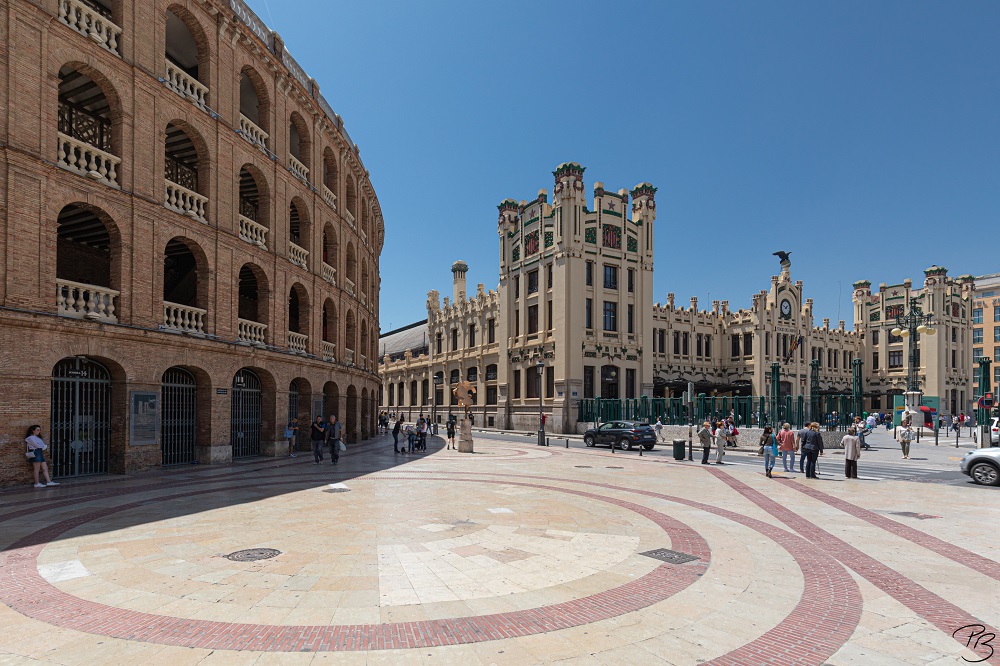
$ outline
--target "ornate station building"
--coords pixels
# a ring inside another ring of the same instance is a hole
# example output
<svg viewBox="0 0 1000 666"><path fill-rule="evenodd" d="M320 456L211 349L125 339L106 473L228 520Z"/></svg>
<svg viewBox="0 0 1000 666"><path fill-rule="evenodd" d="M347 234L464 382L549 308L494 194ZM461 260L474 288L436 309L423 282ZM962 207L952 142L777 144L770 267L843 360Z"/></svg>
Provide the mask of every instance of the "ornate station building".
<svg viewBox="0 0 1000 666"><path fill-rule="evenodd" d="M276 35L240 0L10 0L0 20L5 87L0 92L0 350L5 371L0 406L0 484L30 479L22 442L28 425L41 424L55 476L127 472L166 464L210 463L287 451L284 430L290 417L338 414L351 440L372 434L378 379L374 369L378 335L379 258L384 232L381 211L368 174L342 121Z"/></svg>
<svg viewBox="0 0 1000 666"><path fill-rule="evenodd" d="M488 427L535 430L541 409L554 432L577 432L586 425L578 421L578 402L587 398L624 399L680 396L692 383L696 394L719 396L771 396L846 395L851 393L859 363L866 409L890 409L893 393L905 391L906 367L895 365L899 344L880 329L893 327L895 308L875 319L883 297L892 309L895 296L871 295L866 282L855 285L855 323L850 331L844 322L814 321L812 299L805 297L802 281L792 279L790 258L784 256L779 274L751 298L750 307L732 310L728 301L712 301L710 309L701 309L696 298L681 307L669 293L665 304L653 302L652 281L656 216L655 188L647 183L615 192L596 181L589 203L584 194L584 167L570 162L556 168L552 202L544 188L532 202L507 199L499 204L500 280L496 291L479 284L474 295L466 293L466 263L454 263L452 295L441 302L439 291L428 293L427 320L387 333L380 339L381 409L400 412L410 419L432 414L439 423L457 408L449 386L465 379L477 386L474 420ZM951 327L922 358L934 363L920 374L924 393L953 397L956 409L972 396L968 382L971 353L967 328L973 281L965 276L951 280L943 269L928 269L924 290L912 290L908 280L899 288L921 299Z"/></svg>

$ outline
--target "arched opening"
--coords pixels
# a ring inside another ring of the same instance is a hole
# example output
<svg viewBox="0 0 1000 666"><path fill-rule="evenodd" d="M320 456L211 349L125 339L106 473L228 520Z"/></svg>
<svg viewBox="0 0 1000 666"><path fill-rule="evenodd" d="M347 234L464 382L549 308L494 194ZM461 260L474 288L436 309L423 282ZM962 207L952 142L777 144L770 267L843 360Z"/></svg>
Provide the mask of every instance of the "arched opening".
<svg viewBox="0 0 1000 666"><path fill-rule="evenodd" d="M357 218L357 186L353 174L348 174L346 180L346 204L349 222L354 225Z"/></svg>
<svg viewBox="0 0 1000 666"><path fill-rule="evenodd" d="M339 251L337 235L331 223L325 223L323 231L323 278L327 281L336 286L336 279Z"/></svg>
<svg viewBox="0 0 1000 666"><path fill-rule="evenodd" d="M207 275L199 275L199 262L187 241L176 238L167 243L164 254L163 283L164 317L164 325L169 328L192 333L204 333L207 293ZM195 246L200 255L200 250Z"/></svg>
<svg viewBox="0 0 1000 666"><path fill-rule="evenodd" d="M600 397L606 399L615 399L619 398L619 391L620 371L618 367L614 365L605 365L601 367L601 390ZM529 368L526 372L527 382L538 382L537 375L533 368ZM537 387L528 393L529 398L533 394L537 394Z"/></svg>
<svg viewBox="0 0 1000 666"><path fill-rule="evenodd" d="M308 295L304 287L297 283L290 288L288 299L288 349L305 354L308 342L309 318L309 308Z"/></svg>
<svg viewBox="0 0 1000 666"><path fill-rule="evenodd" d="M71 65L66 65L59 70L57 129L57 164L76 173L110 185L117 185L120 161L117 141L113 136L111 106L107 95L95 81Z"/></svg>
<svg viewBox="0 0 1000 666"><path fill-rule="evenodd" d="M208 106L208 88L204 83L207 79L206 62L203 63L196 38L183 17L171 9L166 9L165 66L165 82L167 86L203 110Z"/></svg>
<svg viewBox="0 0 1000 666"><path fill-rule="evenodd" d="M323 158L323 182L322 195L326 203L335 209L339 184L339 180L336 156L331 148L327 147L324 151Z"/></svg>
<svg viewBox="0 0 1000 666"><path fill-rule="evenodd" d="M337 319L336 306L331 298L324 301L322 317L323 317L322 328L322 354L325 361L336 361L336 355Z"/></svg>
<svg viewBox="0 0 1000 666"><path fill-rule="evenodd" d="M60 361L53 369L51 384L51 417L49 450L48 455L52 477L78 476L108 473L111 447L111 420L112 378L109 369L98 361L85 357L69 357Z"/></svg>
<svg viewBox="0 0 1000 666"><path fill-rule="evenodd" d="M163 466L193 463L196 458L197 428L197 382L193 373L181 367L170 367L163 373L161 380L161 403L160 407L161 419L161 442L162 462Z"/></svg>
<svg viewBox="0 0 1000 666"><path fill-rule="evenodd" d="M308 126L299 114L293 113L290 118L289 127L289 167L292 173L304 181L308 182L308 176L310 169L310 156L311 144L308 130Z"/></svg>
<svg viewBox="0 0 1000 666"><path fill-rule="evenodd" d="M304 203L297 198L291 201L289 205L289 240L288 257L291 262L303 268L308 268L307 263L309 252L309 230L308 219L305 215L306 209Z"/></svg>
<svg viewBox="0 0 1000 666"><path fill-rule="evenodd" d="M286 428L298 427L291 443L292 451L299 450L305 450L309 448L311 400L312 396L310 383L305 378L298 378L290 382L288 389Z"/></svg>
<svg viewBox="0 0 1000 666"><path fill-rule="evenodd" d="M262 270L250 264L244 264L239 273L238 330L238 337L240 341L261 345L265 344L265 339L267 326L266 317L268 311L266 282Z"/></svg>
<svg viewBox="0 0 1000 666"><path fill-rule="evenodd" d="M353 242L348 242L346 253L346 288L349 294L356 297L357 271L357 259L356 252Z"/></svg>
<svg viewBox="0 0 1000 666"><path fill-rule="evenodd" d="M347 390L347 395L346 412L344 416L344 429L347 434L347 439L352 442L358 441L358 416L359 418L358 393L355 385L350 385Z"/></svg>
<svg viewBox="0 0 1000 666"><path fill-rule="evenodd" d="M246 140L268 152L269 128L268 124L269 110L265 85L259 74L250 67L246 67L241 71L240 82L240 132Z"/></svg>
<svg viewBox="0 0 1000 666"><path fill-rule="evenodd" d="M165 206L174 211L202 221L206 221L208 199L206 195L208 178L200 178L201 167L199 153L194 140L187 130L176 124L170 123L166 127L165 150Z"/></svg>
<svg viewBox="0 0 1000 666"><path fill-rule="evenodd" d="M345 362L352 365L355 361L355 356L357 333L357 327L353 310L348 310L346 317L345 335L344 344L346 350L345 357Z"/></svg>
<svg viewBox="0 0 1000 666"><path fill-rule="evenodd" d="M360 328L360 342L359 346L360 352L360 366L364 369L368 369L369 339L369 332L367 322L363 321L362 320Z"/></svg>
<svg viewBox="0 0 1000 666"><path fill-rule="evenodd" d="M262 383L260 377L252 370L243 367L235 374L232 385L231 428L232 459L260 456L263 425Z"/></svg>
<svg viewBox="0 0 1000 666"><path fill-rule="evenodd" d="M56 297L58 315L116 323L117 299L119 292L115 288L118 282L117 265L117 249L113 251L112 236L97 210L83 205L71 204L62 209L57 219L56 275Z"/></svg>
<svg viewBox="0 0 1000 666"><path fill-rule="evenodd" d="M263 176L256 173L246 165L240 170L239 189L239 234L241 239L267 250L266 239L268 227L267 213L266 190L262 189Z"/></svg>
<svg viewBox="0 0 1000 666"><path fill-rule="evenodd" d="M340 397L339 393L339 389L336 383L332 381L325 382L323 390L323 402L324 400L323 415L326 420L331 414L341 418L339 402Z"/></svg>
<svg viewBox="0 0 1000 666"><path fill-rule="evenodd" d="M361 217L360 222L360 227L359 227L363 242L368 246L369 238L369 217L368 202L367 198L362 197L361 204L361 209L360 213Z"/></svg>
<svg viewBox="0 0 1000 666"><path fill-rule="evenodd" d="M387 387L387 399L386 406L390 407L394 407L395 389L395 383L390 383Z"/></svg>
<svg viewBox="0 0 1000 666"><path fill-rule="evenodd" d="M369 286L369 277L368 264L367 260L362 261L362 266L360 290L360 299L363 304L368 304Z"/></svg>

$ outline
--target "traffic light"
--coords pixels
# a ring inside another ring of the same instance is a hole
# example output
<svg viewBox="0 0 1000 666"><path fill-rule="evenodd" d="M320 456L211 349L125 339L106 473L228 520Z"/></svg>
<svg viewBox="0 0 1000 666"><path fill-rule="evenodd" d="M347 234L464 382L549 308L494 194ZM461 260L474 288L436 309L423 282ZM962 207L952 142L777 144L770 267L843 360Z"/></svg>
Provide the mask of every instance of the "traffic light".
<svg viewBox="0 0 1000 666"><path fill-rule="evenodd" d="M988 392L983 395L982 401L985 408L992 408L994 405L994 397L992 392Z"/></svg>

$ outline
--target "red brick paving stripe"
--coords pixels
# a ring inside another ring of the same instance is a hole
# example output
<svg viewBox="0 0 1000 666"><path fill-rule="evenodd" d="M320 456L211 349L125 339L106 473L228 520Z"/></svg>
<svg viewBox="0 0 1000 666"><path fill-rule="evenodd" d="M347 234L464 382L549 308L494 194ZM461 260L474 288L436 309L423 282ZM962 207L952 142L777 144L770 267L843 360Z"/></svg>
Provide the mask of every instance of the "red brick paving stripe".
<svg viewBox="0 0 1000 666"><path fill-rule="evenodd" d="M1000 634L998 630L925 588L844 541L819 527L721 470L711 469L708 471L755 504L804 536L883 591L950 636L959 628L974 624L983 625L989 633ZM1000 651L981 663L1000 664Z"/></svg>
<svg viewBox="0 0 1000 666"><path fill-rule="evenodd" d="M1000 563L958 546L867 509L855 505L841 499L800 483L786 483L783 487L791 488L862 520L974 570L996 580L1000 580Z"/></svg>
<svg viewBox="0 0 1000 666"><path fill-rule="evenodd" d="M709 546L695 531L675 519L643 506L571 489L531 484L536 487L574 494L636 509L667 531L672 543L700 556L703 560L682 565L662 564L643 577L612 589L586 597L535 609L480 616L429 621L374 625L308 626L250 625L170 617L112 607L74 597L56 588L38 574L36 558L49 541L75 527L110 514L141 506L142 502L104 508L45 527L19 540L0 554L0 597L8 606L32 618L53 625L115 638L162 644L215 649L269 651L299 651L319 645L331 650L363 650L437 646L493 640L495 636L512 637L529 635L574 627L637 611L664 600L695 583L708 566ZM166 500L228 489L216 488L159 498ZM469 482L509 483L502 481L461 480ZM258 485L277 485L288 481Z"/></svg>

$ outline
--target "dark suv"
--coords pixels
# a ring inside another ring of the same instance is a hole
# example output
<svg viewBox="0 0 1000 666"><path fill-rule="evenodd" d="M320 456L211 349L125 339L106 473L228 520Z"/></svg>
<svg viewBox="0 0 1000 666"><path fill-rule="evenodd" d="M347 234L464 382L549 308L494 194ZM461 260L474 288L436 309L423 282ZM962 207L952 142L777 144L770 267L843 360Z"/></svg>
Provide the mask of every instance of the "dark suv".
<svg viewBox="0 0 1000 666"><path fill-rule="evenodd" d="M614 446L619 449L630 450L635 446L641 446L646 450L653 450L656 440L655 430L647 423L628 421L612 421L600 425L599 427L587 430L584 434L584 443L589 447L600 445Z"/></svg>

